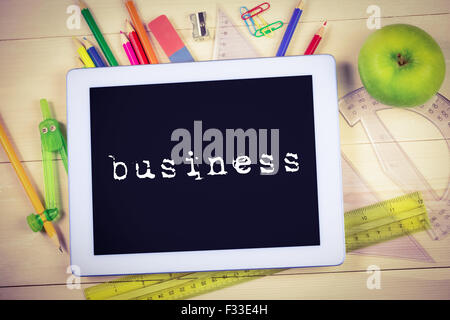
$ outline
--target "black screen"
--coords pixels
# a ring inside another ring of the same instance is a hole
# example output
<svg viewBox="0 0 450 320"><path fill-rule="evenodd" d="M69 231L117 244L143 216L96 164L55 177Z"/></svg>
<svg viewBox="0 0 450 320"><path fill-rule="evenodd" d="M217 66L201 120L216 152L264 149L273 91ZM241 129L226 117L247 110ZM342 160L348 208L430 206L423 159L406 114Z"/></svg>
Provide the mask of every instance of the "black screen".
<svg viewBox="0 0 450 320"><path fill-rule="evenodd" d="M281 247L320 245L317 196L312 77L308 76L285 77L147 85L90 88L92 159L94 255L229 249Z"/></svg>

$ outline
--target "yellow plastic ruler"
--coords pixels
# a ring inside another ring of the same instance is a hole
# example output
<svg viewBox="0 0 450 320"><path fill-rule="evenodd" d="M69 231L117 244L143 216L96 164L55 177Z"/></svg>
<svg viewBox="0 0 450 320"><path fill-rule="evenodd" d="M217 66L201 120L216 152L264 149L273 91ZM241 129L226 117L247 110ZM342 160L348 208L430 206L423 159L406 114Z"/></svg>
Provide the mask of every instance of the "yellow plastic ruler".
<svg viewBox="0 0 450 320"><path fill-rule="evenodd" d="M446 178L448 182L447 187L443 194L432 187L418 169L415 164L383 122L377 113L383 110L396 108L379 103L370 96L363 87L349 93L339 100L339 109L341 114L352 128L359 123L366 132L375 155L384 173L405 193L420 191L428 209L431 226L429 234L433 240L443 239L450 234L450 177ZM447 148L450 152L450 100L438 93L423 105L412 108L403 108L402 112L413 112L430 121L442 135L447 144Z"/></svg>
<svg viewBox="0 0 450 320"><path fill-rule="evenodd" d="M177 273L139 275L127 276L117 280L89 287L84 290L86 299L95 300L126 300L133 299L154 300L185 299L236 284L274 274L287 269L258 269L254 270L221 271L209 272ZM420 193L416 192L351 211L345 213L346 247L347 252L405 235L428 229L430 225L427 212Z"/></svg>
<svg viewBox="0 0 450 320"><path fill-rule="evenodd" d="M424 202L420 193L416 192L410 194L377 203L373 205L350 211L345 213L346 250L347 252L364 247L375 244L419 231L430 229L430 224Z"/></svg>
<svg viewBox="0 0 450 320"><path fill-rule="evenodd" d="M206 272L182 273L162 274L127 276L117 280L89 287L84 290L86 299L93 300L168 300L185 299L236 284L256 279L282 271L287 269L258 269L254 270L242 270L228 271Z"/></svg>

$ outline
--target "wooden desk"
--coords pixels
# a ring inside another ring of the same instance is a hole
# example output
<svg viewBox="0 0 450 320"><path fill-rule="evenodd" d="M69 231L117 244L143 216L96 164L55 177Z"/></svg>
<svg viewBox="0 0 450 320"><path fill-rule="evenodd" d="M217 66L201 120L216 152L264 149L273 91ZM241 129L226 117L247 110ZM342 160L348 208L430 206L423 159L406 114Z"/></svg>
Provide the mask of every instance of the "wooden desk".
<svg viewBox="0 0 450 320"><path fill-rule="evenodd" d="M80 29L70 30L66 27L67 9L74 2L69 0L1 0L0 5L0 62L2 74L0 78L0 120L5 125L22 162L42 196L43 192L42 164L38 124L42 119L38 101L42 96L49 100L56 118L65 124L66 114L65 76L68 70L77 67L77 55L70 36L85 36L94 40L83 19ZM435 262L362 255L349 254L342 266L334 267L291 269L278 274L210 293L198 298L213 299L346 299L450 298L450 236L443 240L434 241L424 232L413 236ZM287 51L288 55L301 54L325 17L329 22L329 29L317 52L333 54L337 61L339 97L361 86L357 70L357 54L364 40L372 31L366 27L368 5L377 4L381 10L381 24L406 23L417 25L431 34L441 46L450 67L450 2L446 0L419 1L403 0L395 1L309 0L306 5L299 27ZM45 234L31 232L24 219L33 209L27 199L4 152L0 148L0 213L2 220L0 227L0 299L83 299L83 291L66 289L67 269L70 263L69 254L59 255ZM210 0L182 1L155 0L149 1L135 0L143 20L147 22L161 14L166 14L175 26L196 60L211 60L214 41L195 42L192 37L192 29L189 14L198 11L207 11L207 26L214 35L216 20L216 6L220 5L263 56L274 56L284 31L284 27L271 39L257 39L250 36L238 14L240 5L254 6L263 1ZM408 117L405 110L386 110L380 115L431 185L441 194L446 190L450 171L450 158L445 139L426 120ZM380 198L386 199L399 194L399 189L383 174L361 125L350 128L341 118L342 150ZM87 0L88 4L120 64L129 64L120 44L119 30L124 28L124 21L128 14L120 0ZM66 248L69 244L69 220L67 186L67 177L60 159L54 159L58 165L61 184L63 218L56 224ZM287 23L298 0L273 0L271 9L265 14L266 20L280 20ZM371 264L381 268L381 289L367 290L366 282L369 275L366 270ZM114 277L82 278L82 288ZM450 94L449 66L447 76L440 92L448 98ZM169 62L158 46L157 53L162 62ZM411 131L410 121L415 121Z"/></svg>

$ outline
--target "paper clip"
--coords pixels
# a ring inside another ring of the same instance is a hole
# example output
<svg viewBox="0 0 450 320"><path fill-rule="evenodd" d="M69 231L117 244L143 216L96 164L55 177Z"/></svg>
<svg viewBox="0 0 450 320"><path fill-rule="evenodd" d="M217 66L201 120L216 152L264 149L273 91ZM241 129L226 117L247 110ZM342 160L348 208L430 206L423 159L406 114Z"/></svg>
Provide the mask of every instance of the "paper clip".
<svg viewBox="0 0 450 320"><path fill-rule="evenodd" d="M244 20L250 19L251 18L269 9L270 8L270 4L266 2L263 3L241 14L241 18Z"/></svg>
<svg viewBox="0 0 450 320"><path fill-rule="evenodd" d="M253 18L249 17L244 20L249 31L252 36L254 36L258 29L261 29L268 25L268 24L261 16L257 15ZM247 7L243 6L242 8L241 6L241 12L246 18L248 14L249 16ZM270 38L273 36L270 32L266 36ZM249 20L251 24L251 28L250 26L250 25L247 20ZM245 9L244 14L242 10L242 9Z"/></svg>
<svg viewBox="0 0 450 320"><path fill-rule="evenodd" d="M245 23L250 34L254 36L255 32L256 32L257 28L255 25L255 22L253 18L249 17L250 18L243 19ZM248 16L248 8L244 6L240 7L240 12L245 18L247 14ZM248 20L250 21L248 22L247 20ZM248 23L250 22L250 24ZM249 25L251 24L251 26ZM252 30L253 28L253 32Z"/></svg>
<svg viewBox="0 0 450 320"><path fill-rule="evenodd" d="M255 37L269 36L273 35L271 33L276 30L282 27L283 26L283 22L281 21L277 21L275 22L258 29L255 33ZM270 27L273 26L275 27ZM274 26L275 25L277 26Z"/></svg>
<svg viewBox="0 0 450 320"><path fill-rule="evenodd" d="M265 21L263 17L259 16L256 16L255 19L257 19L261 22L259 23L256 21L255 20L256 28L258 30L255 31L254 36L257 37L256 35L257 31L261 29L265 29L269 25L267 21ZM270 33L263 34L266 36L270 38L273 37L273 34L269 32Z"/></svg>

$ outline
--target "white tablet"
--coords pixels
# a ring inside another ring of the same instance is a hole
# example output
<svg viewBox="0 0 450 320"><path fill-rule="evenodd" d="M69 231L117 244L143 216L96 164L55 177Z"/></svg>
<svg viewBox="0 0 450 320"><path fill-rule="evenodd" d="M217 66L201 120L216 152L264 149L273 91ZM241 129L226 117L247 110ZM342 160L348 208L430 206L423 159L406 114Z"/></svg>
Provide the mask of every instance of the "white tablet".
<svg viewBox="0 0 450 320"><path fill-rule="evenodd" d="M67 76L67 90L71 264L75 273L82 276L266 268L283 268L342 264L345 253L339 131L335 60L329 55L304 56L84 69L71 70Z"/></svg>

